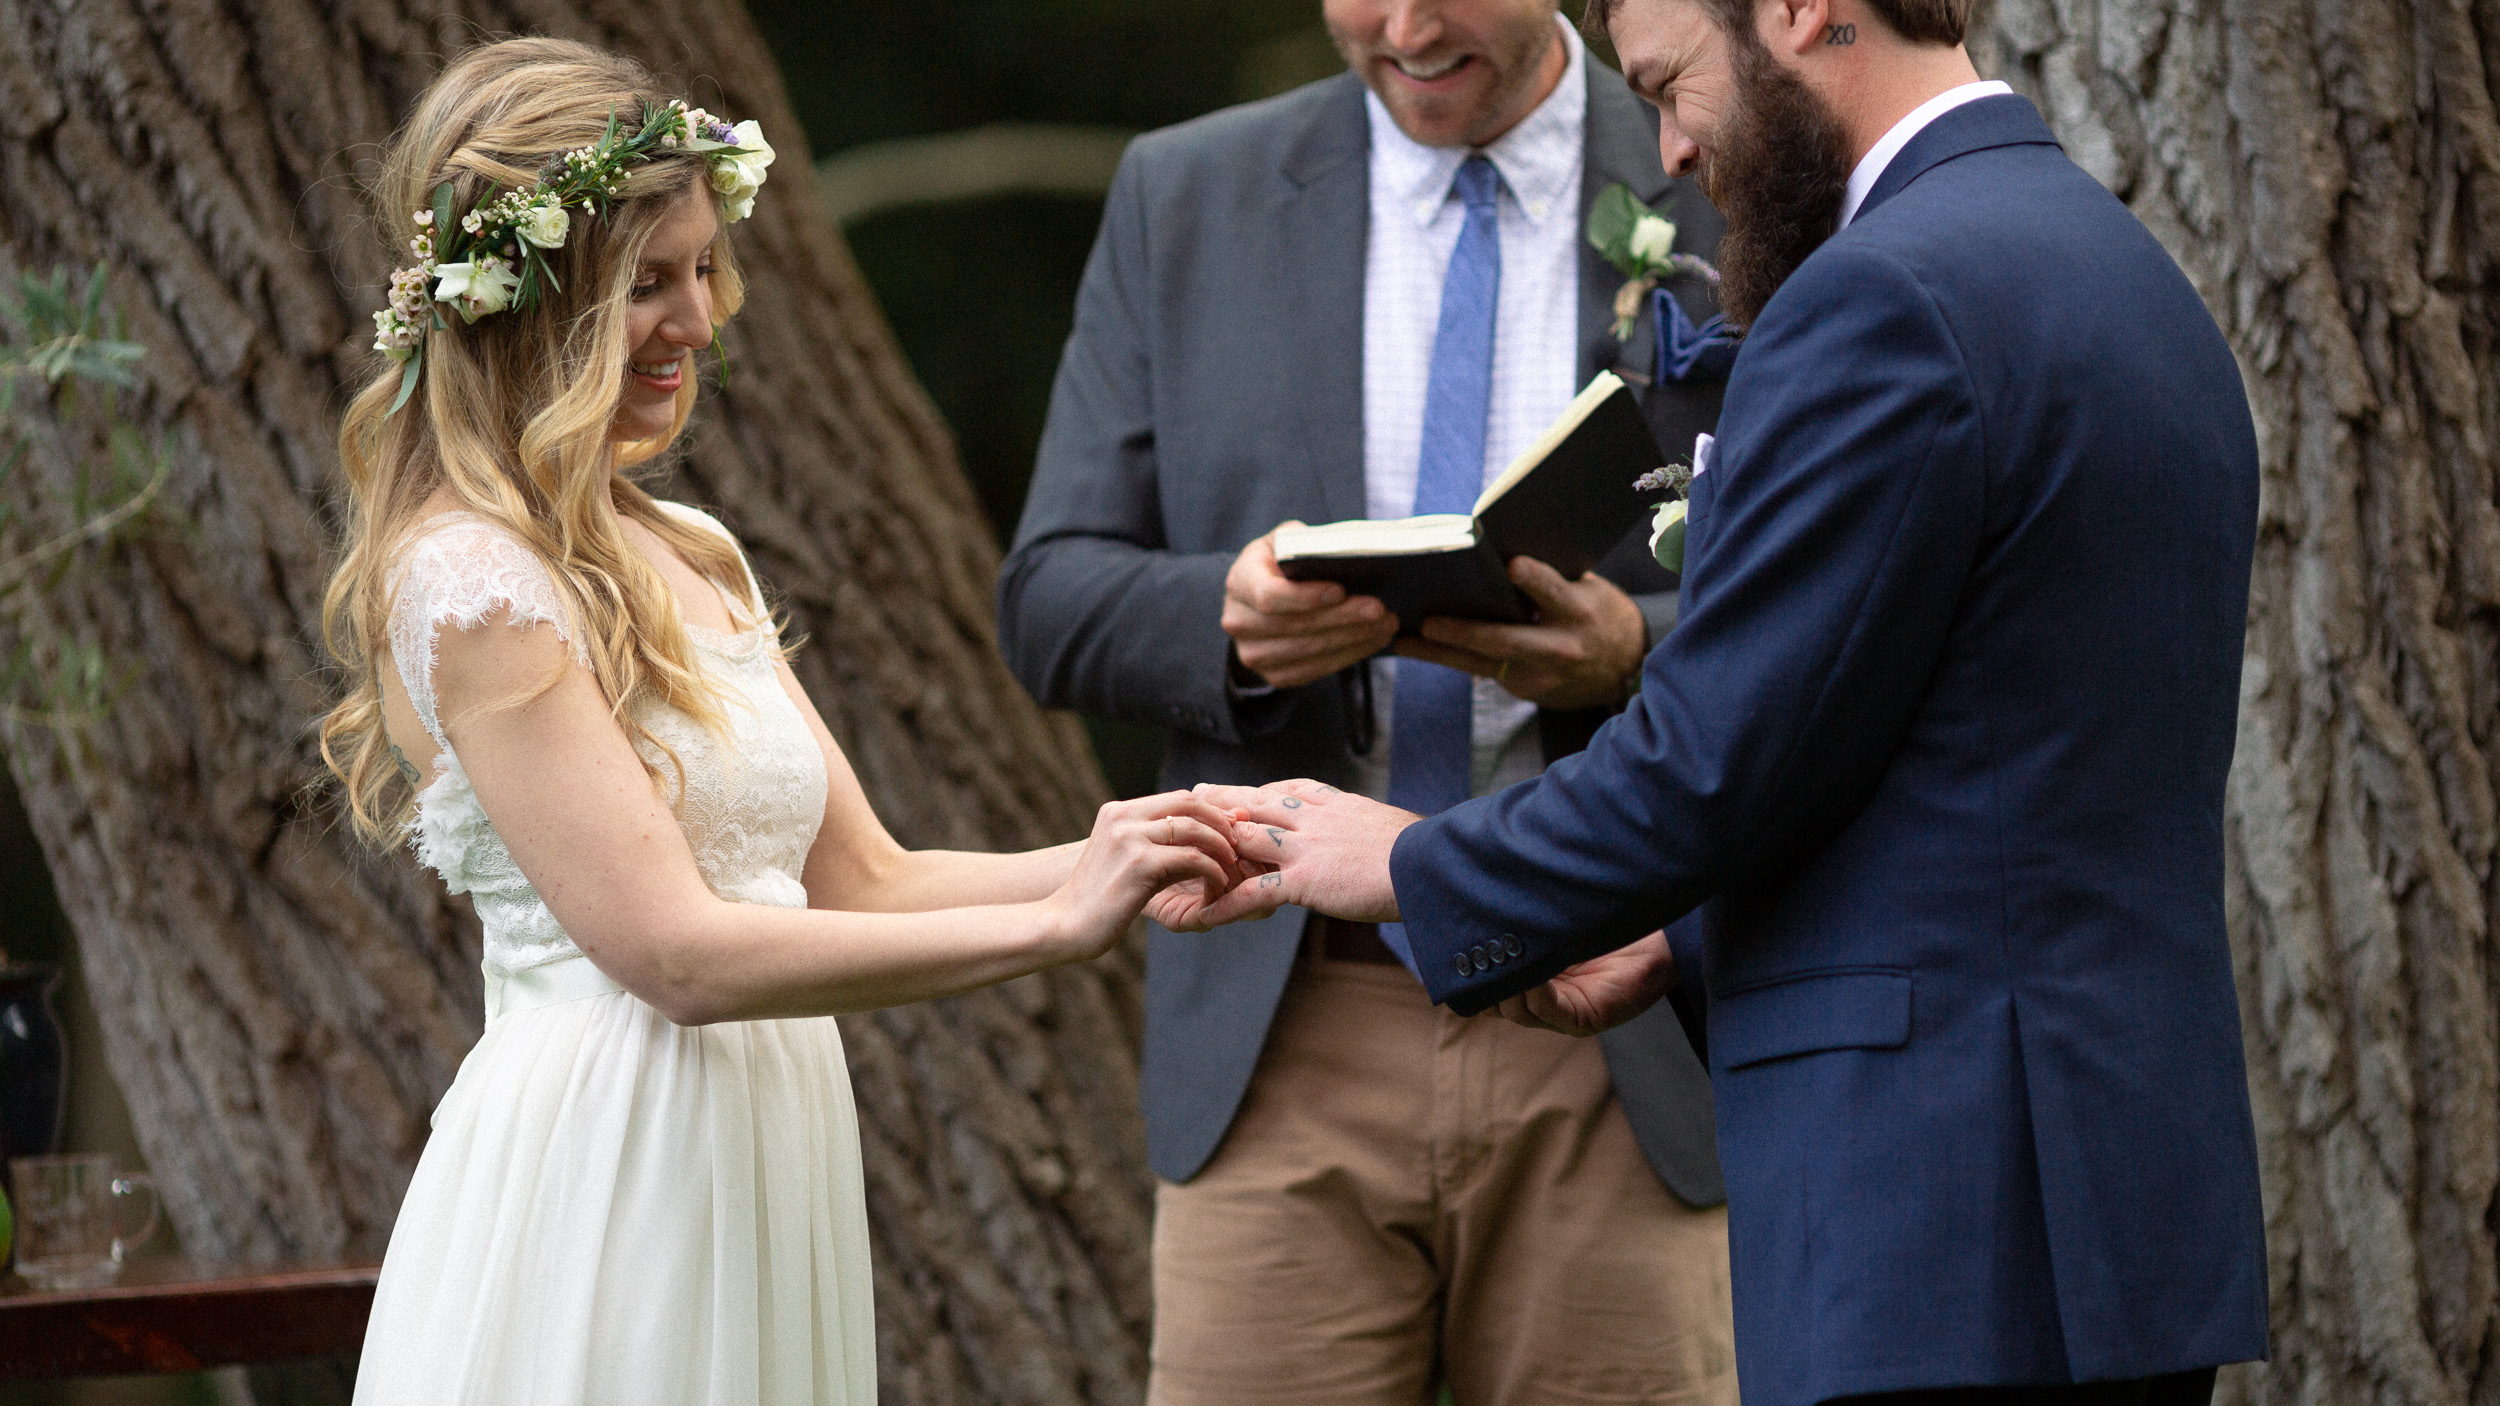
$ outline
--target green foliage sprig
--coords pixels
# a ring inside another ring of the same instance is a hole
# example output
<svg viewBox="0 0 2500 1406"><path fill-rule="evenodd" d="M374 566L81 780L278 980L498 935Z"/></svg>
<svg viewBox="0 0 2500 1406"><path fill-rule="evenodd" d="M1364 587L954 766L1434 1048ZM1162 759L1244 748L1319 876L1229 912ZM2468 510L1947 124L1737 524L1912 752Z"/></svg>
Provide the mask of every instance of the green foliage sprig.
<svg viewBox="0 0 2500 1406"><path fill-rule="evenodd" d="M65 268L46 278L21 274L17 300L0 305L0 431L9 443L0 457L0 487L21 468L29 448L28 436L16 427L18 391L23 384L39 381L59 413L73 411L82 383L102 389L107 448L102 462L76 465L66 505L72 526L14 552L5 549L23 523L15 505L0 499L0 618L22 615L22 594L31 586L55 586L69 570L81 545L106 543L151 512L171 474L170 442L151 443L118 416L113 392L138 385L133 369L145 355L144 347L124 339L118 318L107 315L104 270L96 269L78 291ZM80 726L101 715L122 680L98 646L74 639L61 641L52 659L41 659L30 640L0 654L0 717L50 727Z"/></svg>

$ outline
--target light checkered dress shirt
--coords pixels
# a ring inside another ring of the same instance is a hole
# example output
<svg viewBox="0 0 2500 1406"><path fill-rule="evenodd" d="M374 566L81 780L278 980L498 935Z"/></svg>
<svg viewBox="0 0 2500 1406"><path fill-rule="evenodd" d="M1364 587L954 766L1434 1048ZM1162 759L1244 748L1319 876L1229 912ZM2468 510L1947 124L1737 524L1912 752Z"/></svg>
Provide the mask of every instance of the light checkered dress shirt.
<svg viewBox="0 0 2500 1406"><path fill-rule="evenodd" d="M1581 187L1587 83L1584 46L1575 32L1557 18L1569 65L1554 91L1529 115L1484 150L1503 180L1498 209L1501 267L1483 481L1488 483L1560 413L1576 392ZM1422 442L1422 421L1443 284L1465 217L1452 185L1469 149L1424 147L1400 130L1376 96L1366 94L1370 142L1370 199L1364 333L1364 452L1367 516L1396 519L1412 513ZM1473 692L1474 795L1535 775L1543 767L1533 708L1490 681L1478 678ZM1356 759L1354 782L1367 795L1386 800L1395 673L1393 660L1371 661L1377 740L1369 757Z"/></svg>

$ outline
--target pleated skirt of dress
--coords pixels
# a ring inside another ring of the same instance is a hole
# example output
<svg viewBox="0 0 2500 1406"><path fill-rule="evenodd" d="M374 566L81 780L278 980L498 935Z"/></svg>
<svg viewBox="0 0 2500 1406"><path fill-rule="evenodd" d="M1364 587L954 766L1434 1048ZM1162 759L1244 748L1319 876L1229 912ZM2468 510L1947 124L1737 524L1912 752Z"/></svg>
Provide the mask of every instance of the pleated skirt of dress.
<svg viewBox="0 0 2500 1406"><path fill-rule="evenodd" d="M877 1398L870 1256L854 1104L838 1028L830 1017L677 1027L631 994L614 991L495 1017L444 1098L389 1243L355 1389L356 1406L465 1406L469 1403L872 1406Z"/></svg>

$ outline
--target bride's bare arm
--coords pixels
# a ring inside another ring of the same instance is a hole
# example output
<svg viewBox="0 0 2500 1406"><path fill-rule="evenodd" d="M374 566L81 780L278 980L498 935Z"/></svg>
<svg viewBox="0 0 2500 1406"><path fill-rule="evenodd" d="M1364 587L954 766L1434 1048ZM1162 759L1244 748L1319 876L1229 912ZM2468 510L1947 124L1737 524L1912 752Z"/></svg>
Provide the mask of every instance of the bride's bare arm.
<svg viewBox="0 0 2500 1406"><path fill-rule="evenodd" d="M968 905L1028 902L1042 898L1064 885L1084 846L1080 843L1006 854L905 849L891 837L871 808L850 764L787 664L778 670L784 690L808 724L824 758L828 783L827 809L802 875L811 907L869 912L907 912Z"/></svg>
<svg viewBox="0 0 2500 1406"><path fill-rule="evenodd" d="M587 957L618 983L679 1024L851 1011L948 995L1108 950L1146 902L1169 884L1195 880L1223 886L1232 856L1222 813L1183 792L1105 807L1074 857L1026 861L1064 878L1046 889L1026 875L1011 886L1021 900L906 913L784 909L722 901L703 882L682 832L613 718L595 679L573 662L552 628L512 628L498 614L474 629L442 631L433 675L440 716L482 805L524 874ZM552 676L555 681L527 702L509 703Z"/></svg>

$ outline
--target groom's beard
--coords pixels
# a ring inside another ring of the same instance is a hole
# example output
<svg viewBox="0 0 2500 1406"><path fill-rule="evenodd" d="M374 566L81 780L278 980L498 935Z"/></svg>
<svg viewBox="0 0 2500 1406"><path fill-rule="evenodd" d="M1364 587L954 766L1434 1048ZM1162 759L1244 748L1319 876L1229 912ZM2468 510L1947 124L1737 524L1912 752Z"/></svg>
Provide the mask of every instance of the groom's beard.
<svg viewBox="0 0 2500 1406"><path fill-rule="evenodd" d="M1770 55L1760 41L1749 34L1730 40L1738 103L1718 132L1702 174L1705 190L1728 223L1718 250L1721 307L1730 323L1747 329L1788 276L1836 230L1850 172L1847 136L1839 120L1814 92Z"/></svg>

